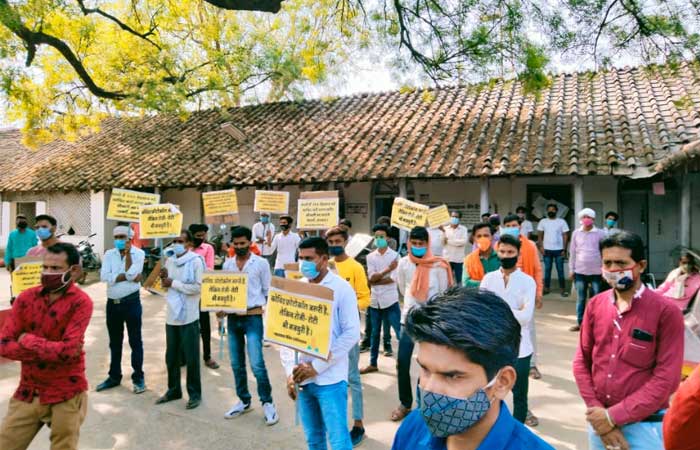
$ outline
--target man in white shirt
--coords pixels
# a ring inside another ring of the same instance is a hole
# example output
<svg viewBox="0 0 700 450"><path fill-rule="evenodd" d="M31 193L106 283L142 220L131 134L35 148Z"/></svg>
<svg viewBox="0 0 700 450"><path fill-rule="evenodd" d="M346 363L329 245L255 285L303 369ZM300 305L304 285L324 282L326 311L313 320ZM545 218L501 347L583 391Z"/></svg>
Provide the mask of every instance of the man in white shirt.
<svg viewBox="0 0 700 450"><path fill-rule="evenodd" d="M454 210L451 214L451 223L444 230L445 237L443 241L445 245L443 254L452 268L454 280L462 280L463 262L466 252L466 246L468 242L468 231L466 227L460 224L462 213Z"/></svg>
<svg viewBox="0 0 700 450"><path fill-rule="evenodd" d="M544 263L544 286L543 293L547 295L550 291L552 265L555 263L562 297L568 296L566 289L563 261L566 253L568 238L569 227L565 220L557 218L558 206L551 202L547 207L547 217L539 221L538 226L538 248L543 255Z"/></svg>
<svg viewBox="0 0 700 450"><path fill-rule="evenodd" d="M361 370L362 375L378 371L377 363L379 350L381 328L384 323L388 322L399 340L400 336L400 325L401 311L399 303L398 289L393 275L398 265L399 254L388 246L388 226L379 224L373 227L376 249L367 256L367 269L371 291L371 304L369 311L372 328L371 333L371 348L369 365Z"/></svg>
<svg viewBox="0 0 700 450"><path fill-rule="evenodd" d="M408 250L409 254L401 259L394 274L398 289L405 299L401 319L402 327L410 309L417 304L426 302L431 297L448 289L454 281L449 264L443 259L432 255L429 248L429 233L425 227L414 227L409 234ZM391 414L391 420L400 421L409 413L413 405L413 392L411 384L410 369L414 346L414 342L402 328L399 340L398 361L398 384L400 404ZM421 287L416 283L419 266L421 270L429 269L428 276L424 281L425 286ZM415 292L414 288L421 290L425 289L425 292Z"/></svg>
<svg viewBox="0 0 700 450"><path fill-rule="evenodd" d="M247 373L245 362L246 349L256 382L258 393L262 404L266 425L275 425L279 419L272 397L272 390L263 355L263 308L266 304L271 278L269 266L266 260L249 252L253 233L247 227L239 226L233 230L231 236L235 257L227 259L223 266L223 271L247 274L247 311L243 314L229 314L227 318L227 327L230 357L237 394L239 401L225 413L225 419L232 419L250 411L252 398L248 388ZM217 317L225 317L225 312L217 313Z"/></svg>
<svg viewBox="0 0 700 450"><path fill-rule="evenodd" d="M333 291L333 312L331 326L331 337L330 360L326 361L309 355L299 354L299 363L295 363L295 351L284 347L280 351L281 360L287 375L287 389L289 397L298 402L298 409L309 449L326 449L328 441L332 449L348 450L353 448L347 424L348 369L348 353L360 340L360 322L357 310L357 299L354 291L348 282L328 270L329 252L325 239L318 237L310 237L301 242L299 248L300 270L308 282L326 287ZM296 383L302 386L298 393L295 387Z"/></svg>
<svg viewBox="0 0 700 450"><path fill-rule="evenodd" d="M530 330L534 313L537 288L534 279L517 268L517 263L521 244L519 239L509 234L503 234L497 246L497 251L501 266L498 271L487 273L482 280L480 287L495 293L507 302L521 327L521 336L519 358L515 365L517 376L516 382L513 388L513 400L514 404L513 417L517 420L530 426L535 426L538 420L533 416L528 414L528 395L530 362L533 352Z"/></svg>
<svg viewBox="0 0 700 450"><path fill-rule="evenodd" d="M520 224L520 231L521 235L529 239L530 238L530 234L534 232L534 228L532 222L529 220L527 220L527 209L523 206L518 206L516 209L516 215L518 216Z"/></svg>
<svg viewBox="0 0 700 450"><path fill-rule="evenodd" d="M275 228L270 219L270 214L266 212L260 212L260 221L254 224L252 230L253 240L257 245L261 252L261 255L271 263L270 260L273 254L272 244L272 240L275 235Z"/></svg>
<svg viewBox="0 0 700 450"><path fill-rule="evenodd" d="M284 264L296 263L296 255L301 238L297 233L291 232L291 227L293 220L292 216L285 215L280 217L279 222L281 232L274 236L271 246L271 253L277 252L274 269L274 275L280 277L285 277Z"/></svg>
<svg viewBox="0 0 700 450"><path fill-rule="evenodd" d="M429 228L430 244L432 252L434 256L443 256L444 250L445 232L443 226L435 228Z"/></svg>
<svg viewBox="0 0 700 450"><path fill-rule="evenodd" d="M122 378L121 363L124 333L124 325L126 324L128 339L131 350L131 356L133 392L137 394L144 392L146 388L144 379L143 364L144 355L142 337L142 308L140 300L140 285L145 257L143 250L132 246L131 241L133 233L128 226L117 226L113 230L115 248L108 250L105 254L101 269L101 280L107 284L107 300L106 319L109 336L110 356L110 366L108 378L96 387L97 392L119 386Z"/></svg>

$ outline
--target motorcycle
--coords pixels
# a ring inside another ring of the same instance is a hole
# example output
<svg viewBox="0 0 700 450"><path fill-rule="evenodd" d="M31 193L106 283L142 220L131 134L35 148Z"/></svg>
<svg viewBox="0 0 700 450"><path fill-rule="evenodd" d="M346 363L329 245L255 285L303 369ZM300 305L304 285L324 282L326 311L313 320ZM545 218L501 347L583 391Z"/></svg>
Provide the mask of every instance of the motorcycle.
<svg viewBox="0 0 700 450"><path fill-rule="evenodd" d="M76 281L80 284L84 284L86 282L87 274L90 272L95 272L100 270L101 266L101 262L99 256L94 251L94 245L89 240L97 234L92 234L84 240L79 242L76 247L80 256L82 272L81 277Z"/></svg>

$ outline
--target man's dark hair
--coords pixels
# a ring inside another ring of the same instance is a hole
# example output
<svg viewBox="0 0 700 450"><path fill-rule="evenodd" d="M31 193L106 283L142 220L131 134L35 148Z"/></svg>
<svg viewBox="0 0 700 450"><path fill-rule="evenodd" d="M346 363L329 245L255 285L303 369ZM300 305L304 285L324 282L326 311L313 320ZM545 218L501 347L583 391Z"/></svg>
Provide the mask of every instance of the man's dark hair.
<svg viewBox="0 0 700 450"><path fill-rule="evenodd" d="M462 212L458 210L455 210L451 211L451 214L457 214L458 218L462 219Z"/></svg>
<svg viewBox="0 0 700 450"><path fill-rule="evenodd" d="M427 229L425 227L421 226L416 226L410 231L409 235L409 239L416 239L425 241L429 241L429 233Z"/></svg>
<svg viewBox="0 0 700 450"><path fill-rule="evenodd" d="M330 228L325 234L325 237L328 238L332 236L340 235L346 242L349 238L349 236L347 232L338 226Z"/></svg>
<svg viewBox="0 0 700 450"><path fill-rule="evenodd" d="M482 220L485 219L487 220L490 216L490 213L487 212L482 214L481 215Z"/></svg>
<svg viewBox="0 0 700 450"><path fill-rule="evenodd" d="M344 218L339 221L339 225L345 225L350 228L352 228L352 223L349 219L345 218Z"/></svg>
<svg viewBox="0 0 700 450"><path fill-rule="evenodd" d="M390 217L386 216L382 216L377 219L377 223L380 224L385 224L390 225L391 221Z"/></svg>
<svg viewBox="0 0 700 450"><path fill-rule="evenodd" d="M611 216L615 218L614 219L615 221L619 220L619 216L616 212L612 211L610 211L605 214L605 218L607 218Z"/></svg>
<svg viewBox="0 0 700 450"><path fill-rule="evenodd" d="M27 216L23 214L17 214L15 219L17 220L18 219L23 219L27 220Z"/></svg>
<svg viewBox="0 0 700 450"><path fill-rule="evenodd" d="M59 242L47 248L47 252L54 254L65 254L66 256L69 267L80 264L80 256L76 248L73 244L63 242Z"/></svg>
<svg viewBox="0 0 700 450"><path fill-rule="evenodd" d="M492 228L490 224L482 222L483 223L477 223L472 227L472 231L471 232L473 237L475 235L477 231L483 228L489 228L489 229L492 235L493 233Z"/></svg>
<svg viewBox="0 0 700 450"><path fill-rule="evenodd" d="M499 241L499 245L502 244L510 245L516 247L520 252L521 244L521 243L519 239L511 235L507 234L503 234L502 236L501 234Z"/></svg>
<svg viewBox="0 0 700 450"><path fill-rule="evenodd" d="M379 223L376 223L372 228L372 232L374 233L378 231L384 231L388 236L389 231L389 227L387 225Z"/></svg>
<svg viewBox="0 0 700 450"><path fill-rule="evenodd" d="M180 234L183 235L183 234L187 236L186 237L187 242L193 242L194 238L192 233L187 229L182 229Z"/></svg>
<svg viewBox="0 0 700 450"><path fill-rule="evenodd" d="M462 352L468 360L483 367L489 381L505 366L514 366L518 358L521 333L521 328L507 303L492 292L457 286L433 297L421 306L413 307L408 313L405 326L410 337L417 343L425 342L448 347Z"/></svg>
<svg viewBox="0 0 700 450"><path fill-rule="evenodd" d="M246 237L250 242L252 239L252 230L244 226L236 226L231 232L231 240L232 242L234 238Z"/></svg>
<svg viewBox="0 0 700 450"><path fill-rule="evenodd" d="M283 215L279 217L279 220L283 220L282 219L286 220L288 225L290 225L292 224L294 220L291 216L287 215Z"/></svg>
<svg viewBox="0 0 700 450"><path fill-rule="evenodd" d="M550 208L555 208L556 211L558 211L558 207L557 204L553 203L549 203L548 205L547 203L546 209L548 210Z"/></svg>
<svg viewBox="0 0 700 450"><path fill-rule="evenodd" d="M601 254L604 249L614 247L619 247L631 250L631 256L635 263L645 259L644 246L643 240L639 235L626 231L621 231L605 238L600 241L600 248Z"/></svg>
<svg viewBox="0 0 700 450"><path fill-rule="evenodd" d="M488 221L492 228L493 229L501 225L501 220L500 215L496 214L494 214L490 216Z"/></svg>
<svg viewBox="0 0 700 450"><path fill-rule="evenodd" d="M523 206L518 206L516 209L516 213L521 213L519 212L527 213L527 209Z"/></svg>
<svg viewBox="0 0 700 450"><path fill-rule="evenodd" d="M319 256L328 256L329 254L328 244L324 238L314 236L312 237L306 238L299 243L299 249L306 249L313 248Z"/></svg>
<svg viewBox="0 0 700 450"><path fill-rule="evenodd" d="M209 229L208 225L204 224L191 224L188 228L191 233L194 234L200 232L207 232L210 230Z"/></svg>
<svg viewBox="0 0 700 450"><path fill-rule="evenodd" d="M503 224L505 225L507 223L514 221L518 222L519 224L521 223L521 219L515 214L507 214L503 220Z"/></svg>
<svg viewBox="0 0 700 450"><path fill-rule="evenodd" d="M41 214L35 217L35 223L43 220L48 221L52 226L56 226L57 224L57 220L52 216L45 214Z"/></svg>

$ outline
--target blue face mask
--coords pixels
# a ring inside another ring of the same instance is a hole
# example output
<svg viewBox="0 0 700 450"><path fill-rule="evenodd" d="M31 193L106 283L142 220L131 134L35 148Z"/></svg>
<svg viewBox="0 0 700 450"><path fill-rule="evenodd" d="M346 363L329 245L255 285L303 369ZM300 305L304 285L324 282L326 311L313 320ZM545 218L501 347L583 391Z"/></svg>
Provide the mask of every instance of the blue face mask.
<svg viewBox="0 0 700 450"><path fill-rule="evenodd" d="M126 240L122 239L115 239L114 242L115 248L120 251L125 249L126 244Z"/></svg>
<svg viewBox="0 0 700 450"><path fill-rule="evenodd" d="M609 228L612 228L616 226L617 221L612 219L608 219L607 218L606 223Z"/></svg>
<svg viewBox="0 0 700 450"><path fill-rule="evenodd" d="M172 247L175 256L182 256L186 251L185 245L181 243L174 243Z"/></svg>
<svg viewBox="0 0 700 450"><path fill-rule="evenodd" d="M412 246L411 248L411 252L414 257L421 258L425 256L427 252L427 247L418 247Z"/></svg>
<svg viewBox="0 0 700 450"><path fill-rule="evenodd" d="M451 224L454 225L458 225L460 223L460 219L457 217L452 217L451 220Z"/></svg>
<svg viewBox="0 0 700 450"><path fill-rule="evenodd" d="M50 228L42 227L40 227L36 229L36 234L39 239L43 241L47 240L51 237L53 233L51 232Z"/></svg>
<svg viewBox="0 0 700 450"><path fill-rule="evenodd" d="M382 237L377 237L379 238L375 238L375 246L380 249L386 248L388 245L388 243L386 239Z"/></svg>
<svg viewBox="0 0 700 450"><path fill-rule="evenodd" d="M300 266L300 270L303 275L310 281L316 279L320 273L317 268L316 263L306 260L302 260Z"/></svg>
<svg viewBox="0 0 700 450"><path fill-rule="evenodd" d="M269 217L265 216L261 216L261 219L260 219L263 224L265 224L269 223Z"/></svg>
<svg viewBox="0 0 700 450"><path fill-rule="evenodd" d="M520 229L517 227L507 227L502 229L501 234L505 235L506 234L510 235L517 238L520 234Z"/></svg>
<svg viewBox="0 0 700 450"><path fill-rule="evenodd" d="M344 252L345 251L343 246L329 246L329 252L332 257L333 255L333 257L342 255Z"/></svg>

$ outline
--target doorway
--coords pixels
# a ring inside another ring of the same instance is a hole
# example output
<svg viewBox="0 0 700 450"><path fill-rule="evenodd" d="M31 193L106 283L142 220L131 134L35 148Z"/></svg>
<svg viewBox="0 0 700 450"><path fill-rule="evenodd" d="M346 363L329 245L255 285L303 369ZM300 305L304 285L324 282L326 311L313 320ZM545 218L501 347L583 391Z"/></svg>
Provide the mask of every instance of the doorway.
<svg viewBox="0 0 700 450"><path fill-rule="evenodd" d="M563 184L561 185L527 185L527 204L530 214L530 220L538 221L544 217L546 209L546 203L553 200L567 208L564 215L559 216L568 223L570 228L572 227L573 205L573 199L572 186ZM536 203L545 203L541 211L535 208ZM540 198L545 199L547 202L538 201ZM560 214L562 209L560 206Z"/></svg>

